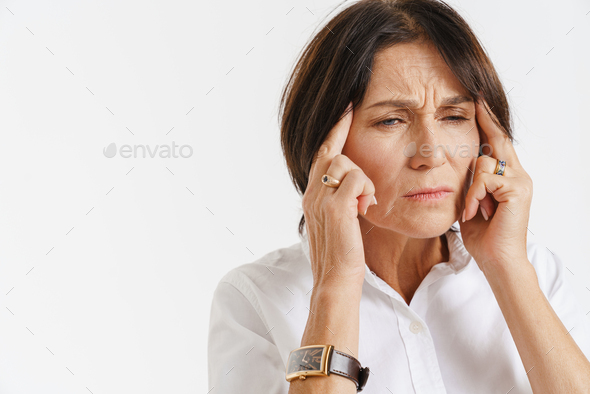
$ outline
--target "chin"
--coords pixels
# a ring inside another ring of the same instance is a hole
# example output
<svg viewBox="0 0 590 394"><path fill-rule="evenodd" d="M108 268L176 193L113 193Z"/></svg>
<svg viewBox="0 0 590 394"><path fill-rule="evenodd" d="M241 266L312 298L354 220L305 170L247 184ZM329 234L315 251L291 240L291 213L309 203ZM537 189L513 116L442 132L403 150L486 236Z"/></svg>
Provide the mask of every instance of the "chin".
<svg viewBox="0 0 590 394"><path fill-rule="evenodd" d="M400 226L395 226L398 228L392 230L394 231L412 238L417 238L421 239L438 237L445 233L453 224L457 219L448 213L443 213L445 214L437 215L419 216L405 219L401 218Z"/></svg>

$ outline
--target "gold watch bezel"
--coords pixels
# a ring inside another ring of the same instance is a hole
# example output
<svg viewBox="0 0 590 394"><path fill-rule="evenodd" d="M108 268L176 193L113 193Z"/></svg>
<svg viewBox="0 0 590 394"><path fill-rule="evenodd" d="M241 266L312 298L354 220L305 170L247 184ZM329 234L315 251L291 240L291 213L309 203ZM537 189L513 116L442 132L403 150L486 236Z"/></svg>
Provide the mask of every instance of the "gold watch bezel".
<svg viewBox="0 0 590 394"><path fill-rule="evenodd" d="M291 381L298 378L304 379L308 376L328 376L328 368L330 357L332 353L333 345L310 345L306 346L300 347L291 351L287 360L286 372L286 380L290 382ZM322 348L323 346L324 349L322 354L322 358L320 362L320 370L314 371L299 371L288 374L287 373L290 363L289 363L292 353L299 350L309 348Z"/></svg>

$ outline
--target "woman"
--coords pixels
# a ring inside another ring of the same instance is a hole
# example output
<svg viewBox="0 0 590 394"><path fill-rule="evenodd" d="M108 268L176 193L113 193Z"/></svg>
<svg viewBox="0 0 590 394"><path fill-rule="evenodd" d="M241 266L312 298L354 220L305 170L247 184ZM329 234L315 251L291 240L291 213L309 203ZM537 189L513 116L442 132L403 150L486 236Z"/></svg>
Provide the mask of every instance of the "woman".
<svg viewBox="0 0 590 394"><path fill-rule="evenodd" d="M445 3L431 0L366 1L353 4L330 21L311 41L298 62L282 97L282 145L291 177L301 194L304 214L298 227L302 242L270 253L260 259L230 271L220 282L213 298L209 336L209 390L216 393L400 393L586 393L590 391L590 329L564 276L564 266L555 254L526 239L533 184L514 151L510 113L505 93L492 64L466 22Z"/></svg>

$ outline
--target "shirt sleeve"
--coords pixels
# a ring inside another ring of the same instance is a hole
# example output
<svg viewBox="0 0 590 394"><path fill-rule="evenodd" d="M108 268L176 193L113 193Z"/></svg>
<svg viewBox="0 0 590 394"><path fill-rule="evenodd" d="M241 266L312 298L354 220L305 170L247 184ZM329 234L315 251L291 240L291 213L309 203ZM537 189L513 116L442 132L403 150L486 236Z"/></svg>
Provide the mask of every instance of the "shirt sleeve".
<svg viewBox="0 0 590 394"><path fill-rule="evenodd" d="M582 310L581 304L573 291L572 282L568 276L573 274L569 271L558 256L549 251L544 251L546 258L546 263L545 276L541 284L544 286L544 292L549 302L560 319L588 360L590 360L590 322Z"/></svg>
<svg viewBox="0 0 590 394"><path fill-rule="evenodd" d="M275 394L288 394L289 383L284 379L285 373L285 367L278 350L269 335L265 335L269 332L258 310L252 305L257 305L257 301L251 302L245 294L252 298L252 293L247 291L238 281L231 283L222 279L219 283L214 293L211 309L208 342L208 390L220 394L233 394L237 393L250 394L268 393ZM276 378L283 376L282 380Z"/></svg>

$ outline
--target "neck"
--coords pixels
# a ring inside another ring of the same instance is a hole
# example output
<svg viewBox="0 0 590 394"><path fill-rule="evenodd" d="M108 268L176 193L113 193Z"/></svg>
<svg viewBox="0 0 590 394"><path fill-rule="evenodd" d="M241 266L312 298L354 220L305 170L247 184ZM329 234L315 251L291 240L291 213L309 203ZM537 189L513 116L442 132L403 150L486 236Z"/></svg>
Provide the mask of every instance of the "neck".
<svg viewBox="0 0 590 394"><path fill-rule="evenodd" d="M414 238L383 228L375 226L364 218L359 217L362 234L366 264L377 276L383 280L403 297L407 304L409 304L417 288L433 266L439 263L449 261L448 247L445 234L431 238Z"/></svg>

